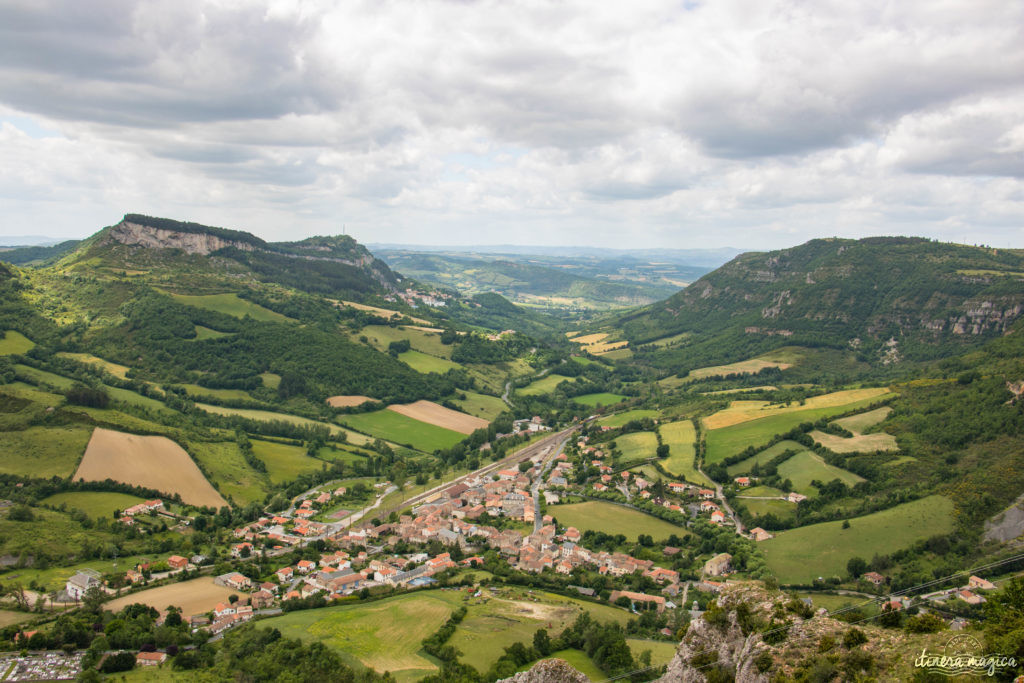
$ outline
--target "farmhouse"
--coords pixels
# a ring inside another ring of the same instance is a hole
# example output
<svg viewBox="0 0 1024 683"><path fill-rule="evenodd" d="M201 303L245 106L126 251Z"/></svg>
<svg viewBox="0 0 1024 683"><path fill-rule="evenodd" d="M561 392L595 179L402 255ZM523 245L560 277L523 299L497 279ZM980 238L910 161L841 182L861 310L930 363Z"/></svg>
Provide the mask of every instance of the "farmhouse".
<svg viewBox="0 0 1024 683"><path fill-rule="evenodd" d="M756 542L767 540L773 538L773 535L764 529L760 527L755 528L750 530L750 538Z"/></svg>
<svg viewBox="0 0 1024 683"><path fill-rule="evenodd" d="M807 499L808 496L794 492L787 493L786 500L789 502L794 503L798 503Z"/></svg>
<svg viewBox="0 0 1024 683"><path fill-rule="evenodd" d="M995 590L996 586L992 582L973 575L969 577L968 588L979 590Z"/></svg>
<svg viewBox="0 0 1024 683"><path fill-rule="evenodd" d="M731 555L727 553L721 553L706 562L703 569L704 573L711 576L721 576L727 573L730 569Z"/></svg>
<svg viewBox="0 0 1024 683"><path fill-rule="evenodd" d="M877 586L882 585L885 581L885 577L879 573L871 571L873 572L867 572L862 575L863 579Z"/></svg>
<svg viewBox="0 0 1024 683"><path fill-rule="evenodd" d="M613 604L621 597L628 598L633 603L652 603L656 605L656 611L660 613L664 611L666 605L666 601L664 597L651 595L629 591L612 591L610 595L609 599Z"/></svg>
<svg viewBox="0 0 1024 683"><path fill-rule="evenodd" d="M69 598L77 601L82 599L89 588L100 587L101 583L99 574L90 568L76 572L66 583L65 590Z"/></svg>
<svg viewBox="0 0 1024 683"><path fill-rule="evenodd" d="M187 568L189 562L186 558L176 555L171 555L167 560L168 565L175 570L183 570Z"/></svg>
<svg viewBox="0 0 1024 683"><path fill-rule="evenodd" d="M144 667L153 666L158 666L166 661L167 658L167 654L162 652L141 652L136 655L136 665Z"/></svg>

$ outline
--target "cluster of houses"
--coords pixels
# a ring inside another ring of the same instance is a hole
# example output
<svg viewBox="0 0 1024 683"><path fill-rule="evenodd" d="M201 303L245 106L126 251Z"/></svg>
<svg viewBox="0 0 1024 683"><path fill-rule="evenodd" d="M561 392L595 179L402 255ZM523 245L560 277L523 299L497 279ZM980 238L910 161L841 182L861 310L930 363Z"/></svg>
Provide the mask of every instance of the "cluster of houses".
<svg viewBox="0 0 1024 683"><path fill-rule="evenodd" d="M339 487L332 491L318 492L313 496L300 501L293 512L285 511L270 517L265 517L233 531L234 538L244 541L232 547L232 557L245 557L254 550L252 542L264 537L270 545L278 548L297 545L304 539L324 537L333 528L328 524L311 520L334 499L346 495L347 487Z"/></svg>
<svg viewBox="0 0 1024 683"><path fill-rule="evenodd" d="M135 525L135 521L133 518L137 515L141 515L164 510L163 500L158 499L144 501L132 506L122 511L121 515L118 519L119 522L129 526Z"/></svg>

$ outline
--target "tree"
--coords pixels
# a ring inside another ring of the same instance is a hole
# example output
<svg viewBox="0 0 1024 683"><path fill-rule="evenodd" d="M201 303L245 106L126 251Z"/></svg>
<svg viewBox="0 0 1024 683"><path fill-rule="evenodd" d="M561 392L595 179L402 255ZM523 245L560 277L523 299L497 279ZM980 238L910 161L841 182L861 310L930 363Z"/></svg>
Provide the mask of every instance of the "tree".
<svg viewBox="0 0 1024 683"><path fill-rule="evenodd" d="M662 444L657 447L656 452L657 457L662 459L668 457L670 450L670 446L667 444Z"/></svg>
<svg viewBox="0 0 1024 683"><path fill-rule="evenodd" d="M851 577L855 579L859 577L867 570L868 566L867 562L862 558L855 556L848 561L847 565L847 569Z"/></svg>
<svg viewBox="0 0 1024 683"><path fill-rule="evenodd" d="M551 654L552 650L550 637L546 629L540 629L535 632L533 639L533 646L540 656L545 657Z"/></svg>

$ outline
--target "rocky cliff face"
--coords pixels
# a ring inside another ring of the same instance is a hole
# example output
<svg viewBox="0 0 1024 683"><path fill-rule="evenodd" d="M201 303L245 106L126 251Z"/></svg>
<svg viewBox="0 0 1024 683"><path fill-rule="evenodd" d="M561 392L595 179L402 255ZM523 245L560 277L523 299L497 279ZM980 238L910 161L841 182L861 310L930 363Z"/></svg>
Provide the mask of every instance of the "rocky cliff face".
<svg viewBox="0 0 1024 683"><path fill-rule="evenodd" d="M116 242L127 245L166 249L179 249L189 254L208 255L223 248L234 247L244 251L254 251L256 247L246 242L229 240L211 234L184 232L138 224L124 219L109 230L102 243L107 244Z"/></svg>

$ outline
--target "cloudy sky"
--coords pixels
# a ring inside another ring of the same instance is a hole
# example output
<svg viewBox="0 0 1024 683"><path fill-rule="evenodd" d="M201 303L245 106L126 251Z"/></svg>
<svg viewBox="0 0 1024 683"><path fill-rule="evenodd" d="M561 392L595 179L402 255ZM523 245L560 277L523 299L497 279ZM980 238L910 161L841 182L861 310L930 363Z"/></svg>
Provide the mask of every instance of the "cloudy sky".
<svg viewBox="0 0 1024 683"><path fill-rule="evenodd" d="M584 244L613 247L778 247L830 235L917 234L944 240L1024 247L1024 3L1004 0L763 0L598 2L373 0L367 2L135 0L0 0L0 235L84 236L132 211L248 230L270 240L346 231L362 241L428 244Z"/></svg>

